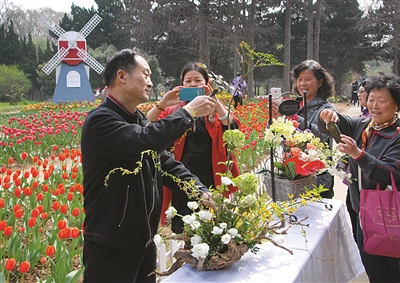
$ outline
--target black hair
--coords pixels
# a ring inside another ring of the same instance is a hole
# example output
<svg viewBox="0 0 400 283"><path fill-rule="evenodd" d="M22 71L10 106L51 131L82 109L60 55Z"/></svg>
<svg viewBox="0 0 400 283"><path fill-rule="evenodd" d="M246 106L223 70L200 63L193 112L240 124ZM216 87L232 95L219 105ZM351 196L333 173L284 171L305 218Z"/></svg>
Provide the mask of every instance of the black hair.
<svg viewBox="0 0 400 283"><path fill-rule="evenodd" d="M331 74L316 61L312 60L306 60L295 66L292 72L292 80L294 84L295 84L301 72L305 70L312 70L315 76L318 80L323 80L321 87L318 90L317 96L326 99L334 95L334 87L333 78ZM295 87L295 92L298 93L297 87Z"/></svg>
<svg viewBox="0 0 400 283"><path fill-rule="evenodd" d="M183 85L184 79L186 73L192 70L198 71L203 77L205 80L206 84L210 82L210 78L207 70L204 64L196 62L190 62L184 67L181 73L181 85Z"/></svg>
<svg viewBox="0 0 400 283"><path fill-rule="evenodd" d="M399 109L400 109L400 79L398 76L394 75L378 75L373 77L369 80L367 80L367 84L364 87L367 93L367 98L369 95L370 91L375 89L378 90L382 88L386 88L389 92L392 98L396 104Z"/></svg>
<svg viewBox="0 0 400 283"><path fill-rule="evenodd" d="M105 85L110 86L114 84L118 70L124 70L129 74L132 69L136 67L137 63L135 56L138 55L146 59L147 57L145 54L135 49L123 49L111 57L108 61L106 65L104 73L103 78Z"/></svg>

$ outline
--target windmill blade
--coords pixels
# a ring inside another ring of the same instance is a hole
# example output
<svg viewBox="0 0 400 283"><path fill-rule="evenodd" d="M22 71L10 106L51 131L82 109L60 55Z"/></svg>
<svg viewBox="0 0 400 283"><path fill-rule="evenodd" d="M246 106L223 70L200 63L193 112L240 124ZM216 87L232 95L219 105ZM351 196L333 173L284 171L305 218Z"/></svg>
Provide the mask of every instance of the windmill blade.
<svg viewBox="0 0 400 283"><path fill-rule="evenodd" d="M79 32L81 34L86 38L89 33L95 28L102 19L98 14L94 14L94 15L85 25Z"/></svg>
<svg viewBox="0 0 400 283"><path fill-rule="evenodd" d="M47 16L43 15L40 18L40 19L46 26L48 28L59 37L63 34L67 32L66 31L58 25L56 24L50 19Z"/></svg>
<svg viewBox="0 0 400 283"><path fill-rule="evenodd" d="M69 48L67 49L63 47L61 47L58 52L54 55L42 69L47 75L51 75L50 74L54 69L63 59L68 53Z"/></svg>
<svg viewBox="0 0 400 283"><path fill-rule="evenodd" d="M80 48L78 48L77 47L78 51L77 55L94 70L99 74L101 74L104 69L104 67L89 54L84 50Z"/></svg>

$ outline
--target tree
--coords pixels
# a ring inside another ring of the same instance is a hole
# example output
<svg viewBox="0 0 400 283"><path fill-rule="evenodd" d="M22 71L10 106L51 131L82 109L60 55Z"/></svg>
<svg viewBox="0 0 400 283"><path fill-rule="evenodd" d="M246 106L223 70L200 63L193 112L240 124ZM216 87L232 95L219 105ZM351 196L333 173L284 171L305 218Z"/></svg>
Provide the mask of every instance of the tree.
<svg viewBox="0 0 400 283"><path fill-rule="evenodd" d="M385 0L377 3L377 6L370 6L364 22L359 26L364 29L367 29L369 37L372 38L374 46L378 47L375 54L381 59L387 61L393 61L392 72L398 75L400 74L400 66L399 62L400 52L400 2L397 0Z"/></svg>
<svg viewBox="0 0 400 283"><path fill-rule="evenodd" d="M26 98L27 93L28 93L32 86L31 82L24 73L15 65L12 66L0 65L0 74L2 74L0 77L0 102L17 102L22 100Z"/></svg>

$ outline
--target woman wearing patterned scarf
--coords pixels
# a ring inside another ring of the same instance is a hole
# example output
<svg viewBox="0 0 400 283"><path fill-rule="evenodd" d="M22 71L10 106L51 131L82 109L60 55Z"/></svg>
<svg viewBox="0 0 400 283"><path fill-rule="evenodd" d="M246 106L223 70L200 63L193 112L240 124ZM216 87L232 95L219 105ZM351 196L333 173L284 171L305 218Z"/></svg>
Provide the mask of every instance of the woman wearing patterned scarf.
<svg viewBox="0 0 400 283"><path fill-rule="evenodd" d="M375 76L366 84L365 89L367 93L367 106L371 118L353 118L339 114L331 110L322 110L319 115L318 126L320 130L329 133L325 124L332 121L337 124L342 133L340 142L338 146L338 150L350 156L349 162L352 181L349 185L349 189L352 206L355 212L359 213L360 203L360 194L358 181L358 168L361 168L362 189L375 189L378 183L384 188L391 184L391 171L394 176L396 184L400 184L400 134L397 129L400 125L398 114L400 103L400 81L399 77L392 75ZM369 278L370 282L400 282L400 259L369 254L363 251L363 235L358 218L357 229L357 237L361 258Z"/></svg>

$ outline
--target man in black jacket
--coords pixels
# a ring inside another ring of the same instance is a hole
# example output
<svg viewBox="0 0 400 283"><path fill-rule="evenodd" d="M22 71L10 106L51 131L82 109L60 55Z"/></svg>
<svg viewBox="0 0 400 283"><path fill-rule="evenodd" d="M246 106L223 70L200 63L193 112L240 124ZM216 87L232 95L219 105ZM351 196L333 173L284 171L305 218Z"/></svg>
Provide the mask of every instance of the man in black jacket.
<svg viewBox="0 0 400 283"><path fill-rule="evenodd" d="M151 71L146 60L131 50L126 49L119 52L110 59L106 66L104 77L109 92L105 101L97 108L89 112L83 125L81 142L82 162L84 177L84 206L86 214L84 229L84 242L83 259L85 267L84 282L155 282L155 275L147 276L156 268L156 249L151 240L157 232L162 200L162 184L166 185L179 193L184 193L170 177L162 175L161 170L186 181L195 179L195 186L190 191L199 198L209 199L210 195L204 185L165 149L192 127L194 116L210 115L214 111L215 99L207 96L199 96L181 109L155 123L150 123L137 107L140 103L147 102L152 84L150 77ZM114 168L122 168L132 171L140 165L141 167L136 174L122 174L119 170L111 174L105 187L105 178ZM158 154L156 155L144 153L149 150Z"/></svg>

